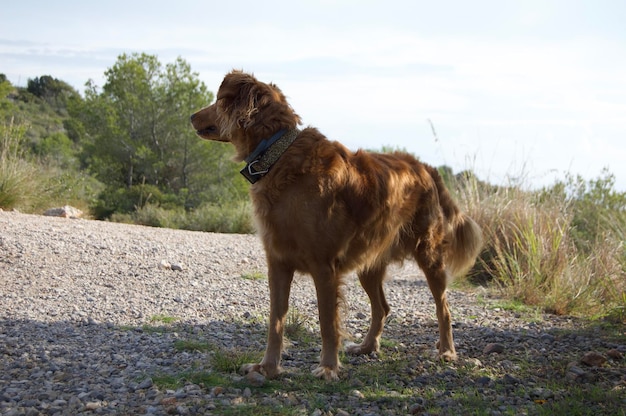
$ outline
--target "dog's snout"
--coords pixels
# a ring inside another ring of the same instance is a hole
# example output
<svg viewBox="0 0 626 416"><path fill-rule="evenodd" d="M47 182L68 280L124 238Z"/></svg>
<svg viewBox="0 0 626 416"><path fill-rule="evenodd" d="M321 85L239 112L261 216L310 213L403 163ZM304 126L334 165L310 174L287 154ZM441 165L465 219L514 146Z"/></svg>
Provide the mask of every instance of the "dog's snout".
<svg viewBox="0 0 626 416"><path fill-rule="evenodd" d="M190 121L193 121L197 114L198 113L193 113L190 117Z"/></svg>

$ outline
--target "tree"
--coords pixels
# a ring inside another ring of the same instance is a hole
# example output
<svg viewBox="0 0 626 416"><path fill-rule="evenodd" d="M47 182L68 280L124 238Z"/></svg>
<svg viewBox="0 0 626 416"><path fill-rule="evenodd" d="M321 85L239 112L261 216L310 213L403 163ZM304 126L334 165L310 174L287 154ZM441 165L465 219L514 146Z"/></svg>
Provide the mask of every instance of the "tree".
<svg viewBox="0 0 626 416"><path fill-rule="evenodd" d="M8 98L9 94L13 91L14 88L11 84L6 78L5 74L0 74L0 122L3 122L6 118L10 118L14 106L13 105Z"/></svg>
<svg viewBox="0 0 626 416"><path fill-rule="evenodd" d="M45 101L54 108L58 113L65 109L67 100L71 97L75 97L79 96L78 92L75 89L65 82L48 75L44 75L27 81L27 91Z"/></svg>
<svg viewBox="0 0 626 416"><path fill-rule="evenodd" d="M140 186L156 186L166 199L171 194L178 203L188 208L194 208L205 202L215 202L224 198L224 188L229 194L227 198L245 193L245 187L237 174L237 167L233 164L218 167L217 162L229 158L224 154L230 151L227 146L200 140L190 126L189 115L213 101L213 95L191 70L189 64L179 57L175 62L163 66L154 55L142 54L122 55L105 73L106 81L101 90L91 81L87 82L84 102L69 106L71 114L81 121L85 137L83 161L98 178L109 186L109 193L125 187L128 195L137 195L133 188ZM221 181L236 185L219 188L213 185ZM123 204L127 207L133 204Z"/></svg>

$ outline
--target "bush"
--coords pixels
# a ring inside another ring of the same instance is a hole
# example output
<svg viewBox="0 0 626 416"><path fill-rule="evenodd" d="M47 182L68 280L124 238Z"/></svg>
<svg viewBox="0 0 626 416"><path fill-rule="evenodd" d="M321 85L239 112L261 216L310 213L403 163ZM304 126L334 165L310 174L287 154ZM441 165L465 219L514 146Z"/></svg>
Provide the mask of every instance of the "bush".
<svg viewBox="0 0 626 416"><path fill-rule="evenodd" d="M240 201L221 205L207 204L202 206L195 210L188 213L186 225L182 227L189 230L219 232L224 233L237 233L244 234L253 232L254 228L251 211L251 204L247 201Z"/></svg>
<svg viewBox="0 0 626 416"><path fill-rule="evenodd" d="M138 224L142 225L199 231L225 233L250 233L254 231L249 202L233 202L225 205L206 204L194 210L186 211L182 207L168 209L149 203L133 212L124 214L116 213L111 216L112 221Z"/></svg>
<svg viewBox="0 0 626 416"><path fill-rule="evenodd" d="M36 170L32 164L23 159L24 152L22 144L26 128L22 125L15 125L12 119L7 123L3 123L0 127L0 208L7 209L11 209L19 207L27 203L39 194Z"/></svg>
<svg viewBox="0 0 626 416"><path fill-rule="evenodd" d="M77 170L78 165L78 160L75 154L74 145L70 138L63 133L57 132L43 138L34 146L35 153L41 158L50 161L61 168Z"/></svg>
<svg viewBox="0 0 626 416"><path fill-rule="evenodd" d="M470 281L485 284L496 284L505 295L558 314L606 315L625 310L626 260L623 244L626 225L624 219L625 195L614 191L611 176L606 176L594 181L570 180L539 191L524 190L519 187L492 187L481 183L473 177L457 180L451 185L466 210L481 226L485 235L486 245L469 277Z"/></svg>
<svg viewBox="0 0 626 416"><path fill-rule="evenodd" d="M115 186L109 186L101 193L92 208L94 214L97 219L106 219L111 217L114 213L120 215L120 218L126 214L130 214L143 208L149 204L160 206L167 205L176 197L170 194L164 194L156 185L141 184L123 188L118 188Z"/></svg>

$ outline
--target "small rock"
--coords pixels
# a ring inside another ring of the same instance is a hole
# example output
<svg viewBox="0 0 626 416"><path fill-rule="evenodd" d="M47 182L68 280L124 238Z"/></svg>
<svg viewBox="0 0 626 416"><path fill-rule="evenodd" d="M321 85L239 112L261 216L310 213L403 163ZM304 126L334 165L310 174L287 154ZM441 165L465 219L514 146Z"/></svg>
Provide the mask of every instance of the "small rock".
<svg viewBox="0 0 626 416"><path fill-rule="evenodd" d="M476 368L480 368L482 367L482 363L479 359L473 358L469 358L466 360L466 364L471 367Z"/></svg>
<svg viewBox="0 0 626 416"><path fill-rule="evenodd" d="M250 371L245 377L251 385L256 386L262 386L265 384L266 380L265 376L255 371Z"/></svg>
<svg viewBox="0 0 626 416"><path fill-rule="evenodd" d="M165 397L167 398L163 398L160 403L164 406L171 406L177 403L177 398L175 397Z"/></svg>
<svg viewBox="0 0 626 416"><path fill-rule="evenodd" d="M520 380L513 376L509 374L505 374L503 378L504 383L513 385L518 384L520 384Z"/></svg>
<svg viewBox="0 0 626 416"><path fill-rule="evenodd" d="M607 360L604 356L594 351L591 351L584 354L585 355L581 358L581 362L586 365L593 367L599 367L603 365Z"/></svg>
<svg viewBox="0 0 626 416"><path fill-rule="evenodd" d="M182 271L184 270L184 266L180 263L172 263L171 266L171 270L176 271Z"/></svg>
<svg viewBox="0 0 626 416"><path fill-rule="evenodd" d="M250 398L252 395L251 389L248 387L246 387L243 392L243 397L246 398Z"/></svg>
<svg viewBox="0 0 626 416"><path fill-rule="evenodd" d="M102 407L102 403L101 401L98 401L94 402L89 402L85 404L85 410L96 410Z"/></svg>
<svg viewBox="0 0 626 416"><path fill-rule="evenodd" d="M336 416L350 416L350 413L342 409L338 409L335 415Z"/></svg>
<svg viewBox="0 0 626 416"><path fill-rule="evenodd" d="M607 356L612 359L615 360L622 360L624 356L624 354L618 350L616 349L612 349L608 351L607 352Z"/></svg>
<svg viewBox="0 0 626 416"><path fill-rule="evenodd" d="M190 413L189 409L184 405L180 405L176 407L176 411L178 415L189 415Z"/></svg>
<svg viewBox="0 0 626 416"><path fill-rule="evenodd" d="M491 344L487 344L483 350L483 353L486 354L496 353L500 353L504 352L505 348L503 344L497 343L489 343Z"/></svg>
<svg viewBox="0 0 626 416"><path fill-rule="evenodd" d="M358 390L355 389L350 392L350 395L359 399L364 399L365 397L363 393Z"/></svg>
<svg viewBox="0 0 626 416"><path fill-rule="evenodd" d="M149 377L145 379L137 386L138 391L139 390L144 389L147 389L153 386L153 380Z"/></svg>
<svg viewBox="0 0 626 416"><path fill-rule="evenodd" d="M356 318L360 320L366 319L367 317L368 316L361 312L359 312L356 314Z"/></svg>
<svg viewBox="0 0 626 416"><path fill-rule="evenodd" d="M554 393L551 390L539 387L531 390L530 394L531 396L532 397L537 399L546 400L554 397Z"/></svg>
<svg viewBox="0 0 626 416"><path fill-rule="evenodd" d="M549 343L553 342L557 339L556 338L554 335L546 333L545 333L540 336L540 340L544 342Z"/></svg>
<svg viewBox="0 0 626 416"><path fill-rule="evenodd" d="M568 369L567 377L570 379L574 380L578 380L583 378L586 376L586 372L582 369L581 368L574 365L570 365Z"/></svg>
<svg viewBox="0 0 626 416"><path fill-rule="evenodd" d="M415 403L409 407L409 413L413 415L418 415L422 414L425 410L424 404L422 403Z"/></svg>
<svg viewBox="0 0 626 416"><path fill-rule="evenodd" d="M482 376L484 377L481 377L476 380L476 384L479 386L485 387L489 385L491 382L491 378L487 376Z"/></svg>
<svg viewBox="0 0 626 416"><path fill-rule="evenodd" d="M170 270L171 270L172 266L167 260L161 260L159 266L161 269Z"/></svg>
<svg viewBox="0 0 626 416"><path fill-rule="evenodd" d="M55 208L48 209L44 213L45 216L53 216L57 217L70 218L74 219L79 218L83 215L82 211L76 208L66 205L66 206Z"/></svg>
<svg viewBox="0 0 626 416"><path fill-rule="evenodd" d="M211 390L211 394L215 397L217 397L222 394L223 394L225 389L224 388L220 386L216 386Z"/></svg>

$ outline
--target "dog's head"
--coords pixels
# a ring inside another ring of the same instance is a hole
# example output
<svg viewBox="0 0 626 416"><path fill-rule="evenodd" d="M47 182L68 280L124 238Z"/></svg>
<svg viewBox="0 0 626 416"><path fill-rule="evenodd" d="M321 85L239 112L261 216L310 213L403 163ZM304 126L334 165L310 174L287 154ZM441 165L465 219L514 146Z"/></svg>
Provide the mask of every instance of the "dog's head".
<svg viewBox="0 0 626 416"><path fill-rule="evenodd" d="M235 146L237 153L235 157L236 161L244 160L256 147L262 140L270 137L281 129L292 129L302 122L300 117L296 114L288 103L284 95L276 85L260 82L252 75L239 71L233 71L226 75L218 91L216 102L192 115L192 124L199 136L205 139L230 142Z"/></svg>
<svg viewBox="0 0 626 416"><path fill-rule="evenodd" d="M217 123L217 116L216 105L213 104L198 111L191 116L191 122L198 135L202 138L207 140L222 141L229 141L220 134L220 130Z"/></svg>

